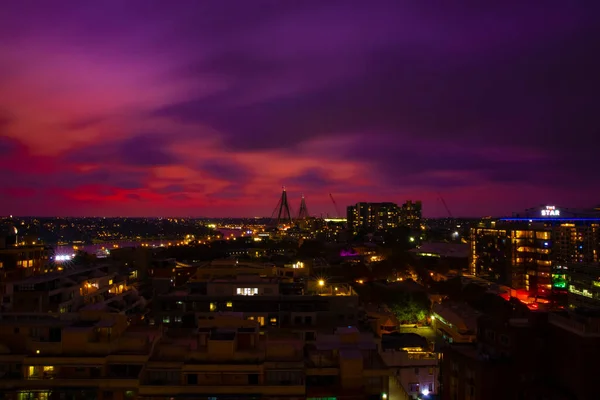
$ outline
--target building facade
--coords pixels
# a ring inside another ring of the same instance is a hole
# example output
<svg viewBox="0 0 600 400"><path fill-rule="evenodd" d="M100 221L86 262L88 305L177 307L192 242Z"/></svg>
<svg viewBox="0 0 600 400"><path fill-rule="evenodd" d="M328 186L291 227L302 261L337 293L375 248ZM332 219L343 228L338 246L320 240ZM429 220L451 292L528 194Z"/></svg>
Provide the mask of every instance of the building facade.
<svg viewBox="0 0 600 400"><path fill-rule="evenodd" d="M600 263L571 263L565 269L565 274L568 284L568 304L571 309L584 308L600 310Z"/></svg>
<svg viewBox="0 0 600 400"><path fill-rule="evenodd" d="M362 230L373 231L390 229L405 226L415 229L420 229L422 208L421 201L414 202L409 200L401 206L391 202L377 203L369 203L363 202L347 207L347 218L348 228L354 232Z"/></svg>
<svg viewBox="0 0 600 400"><path fill-rule="evenodd" d="M566 266L570 263L583 263L598 262L600 253L600 214L593 210L588 212L559 208L555 206L545 206L527 210L510 218L484 221L471 229L469 269L470 274L483 277L516 289L523 289L529 292L532 297L550 297L566 290L563 283Z"/></svg>
<svg viewBox="0 0 600 400"><path fill-rule="evenodd" d="M419 230L421 225L422 215L422 201L414 201L408 200L401 206L400 215L400 223L412 229Z"/></svg>
<svg viewBox="0 0 600 400"><path fill-rule="evenodd" d="M340 399L388 399L388 370L377 352L377 340L371 335L360 334L355 328L340 328L320 337L313 344L307 344L301 335L277 330L262 333L257 320L246 320L232 316L222 316L209 320L198 320L194 330L163 329L130 324L126 315L88 312L70 320L48 315L0 316L0 345L4 350L0 356L0 394L3 399L15 400L88 399L111 400L138 399L152 400L183 399L285 399L294 400L333 397Z"/></svg>

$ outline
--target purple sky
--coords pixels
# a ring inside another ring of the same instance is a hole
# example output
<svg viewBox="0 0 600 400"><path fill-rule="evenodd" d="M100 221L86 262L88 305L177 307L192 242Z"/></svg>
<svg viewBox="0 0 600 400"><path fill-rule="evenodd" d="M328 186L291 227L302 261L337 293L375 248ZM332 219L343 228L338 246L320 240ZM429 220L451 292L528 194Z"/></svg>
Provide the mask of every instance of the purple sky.
<svg viewBox="0 0 600 400"><path fill-rule="evenodd" d="M541 204L588 206L600 203L600 184L593 158L599 143L600 44L599 3L594 1L492 2L451 2L320 0L115 1L5 0L0 15L0 214L31 215L169 215L238 216L271 215L283 184L287 186L292 207L297 210L303 192L311 214L336 214L328 193L342 206L360 201L388 201L423 200L425 216L446 216L438 194L442 194L454 215L499 215Z"/></svg>

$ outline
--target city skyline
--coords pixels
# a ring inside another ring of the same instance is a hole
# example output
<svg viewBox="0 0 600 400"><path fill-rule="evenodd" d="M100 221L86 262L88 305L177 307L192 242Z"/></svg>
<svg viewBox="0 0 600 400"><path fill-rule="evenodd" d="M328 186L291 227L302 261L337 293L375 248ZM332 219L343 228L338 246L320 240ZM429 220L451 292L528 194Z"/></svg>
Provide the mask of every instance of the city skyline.
<svg viewBox="0 0 600 400"><path fill-rule="evenodd" d="M289 189L291 206L297 211L304 193L310 214L337 213L328 196L331 192L342 210L360 201L371 202L422 200L424 217L448 217L441 195L455 217L500 216L539 205L586 208L600 204L600 190L593 166L596 136L595 96L600 90L600 64L594 55L600 41L600 29L589 6L579 2L546 1L543 16L536 5L511 1L474 7L444 6L433 8L403 1L355 2L351 8L344 1L151 2L7 1L0 19L0 215L144 216L179 215L214 217L270 216L284 185Z"/></svg>

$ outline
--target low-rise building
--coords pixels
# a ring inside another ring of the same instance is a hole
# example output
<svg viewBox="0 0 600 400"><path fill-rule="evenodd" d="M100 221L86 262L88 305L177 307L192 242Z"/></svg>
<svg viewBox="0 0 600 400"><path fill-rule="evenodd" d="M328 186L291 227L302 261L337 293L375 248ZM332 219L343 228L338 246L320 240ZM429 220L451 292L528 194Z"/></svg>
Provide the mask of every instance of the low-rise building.
<svg viewBox="0 0 600 400"><path fill-rule="evenodd" d="M304 336L280 330L261 332L259 321L245 320L234 315L218 316L211 320L199 320L195 329L164 329L130 324L126 315L85 310L72 320L47 315L29 316L0 316L0 391L5 399L90 399L111 400L134 399L160 400L173 398L194 399L299 399L329 397L341 399L387 399L388 371L377 352L377 340L371 335L360 334L356 328L340 328L330 335L320 337L314 344L306 346Z"/></svg>
<svg viewBox="0 0 600 400"><path fill-rule="evenodd" d="M27 399L117 399L134 398L138 390L140 375L161 335L157 329L129 327L127 316L120 314L109 314L98 312L81 312L75 321L45 315L31 316L0 315L0 346L3 350L1 354L0 391L6 399L16 400Z"/></svg>
<svg viewBox="0 0 600 400"><path fill-rule="evenodd" d="M460 303L447 301L440 303L435 303L432 307L432 327L435 331L437 336L447 343L470 343L476 341L477 327L477 319L481 314L465 303Z"/></svg>
<svg viewBox="0 0 600 400"><path fill-rule="evenodd" d="M108 265L98 265L87 267L75 267L57 272L52 272L4 284L8 294L3 305L3 312L20 313L72 313L81 310L110 308L127 313L140 312L145 308L145 299L139 295L134 287L128 284L128 278L115 272L109 272Z"/></svg>
<svg viewBox="0 0 600 400"><path fill-rule="evenodd" d="M238 313L245 319L255 320L264 328L270 327L291 328L305 333L309 337L316 337L317 328L357 325L359 310L358 297L349 285L330 285L321 280L313 286L291 280L274 277L262 277L255 275L239 275L230 279L214 279L207 282L190 282L185 288L166 294L157 296L153 301L153 320L155 324L163 324L173 326L189 326L199 319L210 319L222 313Z"/></svg>
<svg viewBox="0 0 600 400"><path fill-rule="evenodd" d="M382 347L381 356L390 370L391 375L390 392L394 391L393 386L398 387L399 391L405 394L405 398L416 399L420 396L427 396L438 393L438 380L439 370L438 366L440 354L435 352L432 344L423 337L413 333L387 334L382 336Z"/></svg>
<svg viewBox="0 0 600 400"><path fill-rule="evenodd" d="M387 399L389 395L389 370L381 358L378 351L379 343L373 335L362 333L355 327L342 327L336 329L334 333L326 335L320 335L314 343L306 346L307 359L306 364L306 398L311 399L335 398L340 399Z"/></svg>

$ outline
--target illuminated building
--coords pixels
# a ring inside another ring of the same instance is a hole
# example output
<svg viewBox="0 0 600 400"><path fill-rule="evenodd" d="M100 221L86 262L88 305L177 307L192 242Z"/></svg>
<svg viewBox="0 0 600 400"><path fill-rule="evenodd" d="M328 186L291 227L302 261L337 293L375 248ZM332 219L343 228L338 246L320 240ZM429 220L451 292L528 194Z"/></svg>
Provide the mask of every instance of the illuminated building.
<svg viewBox="0 0 600 400"><path fill-rule="evenodd" d="M160 332L146 328L141 331L134 327L128 327L127 316L120 314L107 314L90 312L79 316L76 320L59 319L48 314L28 315L0 315L0 344L9 351L0 354L0 363L6 367L0 382L0 391L6 399L14 400L31 399L78 399L82 398L115 399L135 398L140 385L140 374L160 336Z"/></svg>
<svg viewBox="0 0 600 400"><path fill-rule="evenodd" d="M108 272L108 266L99 266L72 268L6 283L7 300L3 306L3 312L32 313L59 313L66 314L84 310L102 310L103 308L117 310L131 314L137 310L141 312L145 305L145 300L127 282L127 277L121 276L113 272Z"/></svg>
<svg viewBox="0 0 600 400"><path fill-rule="evenodd" d="M12 227L5 227L0 233L0 308L5 308L10 298L10 282L28 277L46 273L53 265L50 263L53 252L50 248L38 242L35 238L24 237L19 237L17 229Z"/></svg>
<svg viewBox="0 0 600 400"><path fill-rule="evenodd" d="M323 279L311 286L287 278L240 274L234 277L209 279L208 281L191 282L183 289L157 296L153 300L153 313L152 318L155 324L162 324L166 326L185 326L198 318L211 319L223 313L240 316L245 319L255 320L265 329L272 327L289 328L302 333L308 338L314 338L319 330L326 329L341 325L355 325L358 319L359 308L358 297L349 285L330 285Z"/></svg>
<svg viewBox="0 0 600 400"><path fill-rule="evenodd" d="M568 302L570 308L586 308L600 310L600 263L571 263L565 269L565 274L568 279Z"/></svg>
<svg viewBox="0 0 600 400"><path fill-rule="evenodd" d="M32 237L19 237L17 229L13 227L4 228L4 232L0 232L0 280L5 281L9 281L39 274L47 272L48 265L52 254L52 250Z"/></svg>
<svg viewBox="0 0 600 400"><path fill-rule="evenodd" d="M405 393L406 398L414 398L419 395L426 396L435 394L439 392L438 383L440 354L434 351L434 343L429 344L425 338L414 333L404 333L406 334L388 335L382 336L382 348L381 357L389 368L392 376L390 387L390 398L403 398L394 394L396 387Z"/></svg>
<svg viewBox="0 0 600 400"><path fill-rule="evenodd" d="M469 272L474 275L488 278L516 289L525 289L533 296L547 297L565 290L564 283L564 268L568 263L579 262L598 262L598 255L600 251L600 215L594 211L580 211L552 206L544 206L525 211L510 218L504 218L494 221L488 221L471 229ZM553 288L553 282L558 283Z"/></svg>
<svg viewBox="0 0 600 400"><path fill-rule="evenodd" d="M355 232L362 230L373 231L395 228L401 225L401 210L396 203L358 203L355 205L347 207L347 214L348 228Z"/></svg>
<svg viewBox="0 0 600 400"><path fill-rule="evenodd" d="M388 370L377 352L377 341L372 335L361 334L354 328L339 328L332 334L320 336L313 344L306 344L303 337L293 332L275 331L261 333L258 322L227 316L218 316L212 320L199 320L194 330L158 329L145 326L129 325L126 314L83 313L75 320L60 319L46 315L30 316L0 315L0 344L5 351L0 354L0 362L3 366L0 389L4 399L83 399L116 400L133 399L160 400L174 398L201 399L305 399L324 397L374 399L388 398Z"/></svg>
<svg viewBox="0 0 600 400"><path fill-rule="evenodd" d="M415 202L408 200L401 206L400 211L400 224L409 227L413 229L419 230L420 228L422 217L422 201L415 201Z"/></svg>

